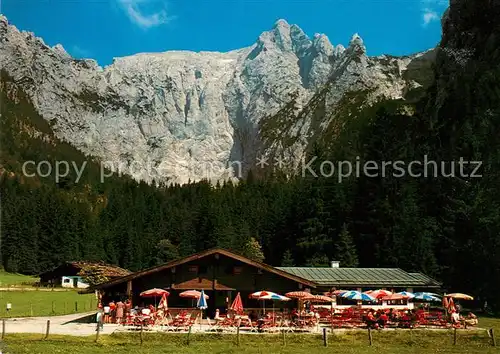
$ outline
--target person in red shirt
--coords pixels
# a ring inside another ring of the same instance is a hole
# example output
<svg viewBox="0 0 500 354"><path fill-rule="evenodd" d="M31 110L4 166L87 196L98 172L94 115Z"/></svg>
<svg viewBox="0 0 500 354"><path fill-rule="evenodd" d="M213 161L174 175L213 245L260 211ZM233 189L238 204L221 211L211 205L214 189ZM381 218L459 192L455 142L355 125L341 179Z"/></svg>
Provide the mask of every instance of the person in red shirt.
<svg viewBox="0 0 500 354"><path fill-rule="evenodd" d="M384 312L382 312L379 316L377 321L380 328L385 328L389 319L388 315Z"/></svg>
<svg viewBox="0 0 500 354"><path fill-rule="evenodd" d="M372 310L370 310L367 315L366 318L366 323L369 329L370 328L375 328L377 323L376 319L374 315L374 311Z"/></svg>

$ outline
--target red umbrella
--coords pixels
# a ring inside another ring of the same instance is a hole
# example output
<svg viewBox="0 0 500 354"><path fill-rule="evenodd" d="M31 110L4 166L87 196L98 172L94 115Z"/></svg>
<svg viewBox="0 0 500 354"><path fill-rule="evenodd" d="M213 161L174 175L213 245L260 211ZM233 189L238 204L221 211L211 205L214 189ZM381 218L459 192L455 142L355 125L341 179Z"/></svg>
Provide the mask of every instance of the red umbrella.
<svg viewBox="0 0 500 354"><path fill-rule="evenodd" d="M451 313L454 311L456 311L456 309L453 298L449 298L448 303L448 312Z"/></svg>
<svg viewBox="0 0 500 354"><path fill-rule="evenodd" d="M239 314L243 312L243 306L241 296L239 292L238 293L233 302L230 308L232 310Z"/></svg>
<svg viewBox="0 0 500 354"><path fill-rule="evenodd" d="M378 290L374 290L366 291L365 294L367 294L377 299L380 299L389 296L393 294L392 292L387 290L380 289Z"/></svg>
<svg viewBox="0 0 500 354"><path fill-rule="evenodd" d="M443 297L442 304L444 309L448 310L448 307L449 303L447 298L445 297Z"/></svg>
<svg viewBox="0 0 500 354"><path fill-rule="evenodd" d="M285 296L290 298L301 299L311 296L311 293L303 291L296 291L294 292L289 292L285 294Z"/></svg>
<svg viewBox="0 0 500 354"><path fill-rule="evenodd" d="M140 295L142 297L159 297L165 295L165 296L169 296L170 293L167 291L163 289L154 288L141 292Z"/></svg>
<svg viewBox="0 0 500 354"><path fill-rule="evenodd" d="M264 296L267 296L275 294L275 293L268 291L257 291L259 292L255 292L249 295L249 298L256 299L258 299Z"/></svg>
<svg viewBox="0 0 500 354"><path fill-rule="evenodd" d="M170 293L167 291L163 289L155 288L141 292L140 295L142 297L154 297L155 299L155 308L156 306L156 297L163 296L168 296Z"/></svg>
<svg viewBox="0 0 500 354"><path fill-rule="evenodd" d="M159 304L158 307L159 308L163 309L164 311L168 310L168 307L167 298L166 294L163 294Z"/></svg>
<svg viewBox="0 0 500 354"><path fill-rule="evenodd" d="M393 294L386 296L380 298L385 301L403 300L409 299L409 296L400 294L395 293L397 294ZM372 296L373 296L373 294L369 294Z"/></svg>
<svg viewBox="0 0 500 354"><path fill-rule="evenodd" d="M311 295L303 299L305 300L313 302L319 302L330 303L334 301L335 300L330 297L322 295Z"/></svg>
<svg viewBox="0 0 500 354"><path fill-rule="evenodd" d="M189 290L180 293L179 296L184 298L199 299L201 295L201 292L194 290ZM209 296L205 294L204 296L207 300L209 297Z"/></svg>

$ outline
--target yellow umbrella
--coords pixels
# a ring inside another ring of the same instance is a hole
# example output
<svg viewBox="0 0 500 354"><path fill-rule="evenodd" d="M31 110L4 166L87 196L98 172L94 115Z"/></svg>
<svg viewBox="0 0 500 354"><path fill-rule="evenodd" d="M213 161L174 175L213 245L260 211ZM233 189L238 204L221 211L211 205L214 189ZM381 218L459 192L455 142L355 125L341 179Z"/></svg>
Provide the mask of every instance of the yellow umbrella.
<svg viewBox="0 0 500 354"><path fill-rule="evenodd" d="M471 300L475 299L471 296L466 294L460 293L454 293L450 294L443 295L446 297L450 297L450 298L466 300Z"/></svg>

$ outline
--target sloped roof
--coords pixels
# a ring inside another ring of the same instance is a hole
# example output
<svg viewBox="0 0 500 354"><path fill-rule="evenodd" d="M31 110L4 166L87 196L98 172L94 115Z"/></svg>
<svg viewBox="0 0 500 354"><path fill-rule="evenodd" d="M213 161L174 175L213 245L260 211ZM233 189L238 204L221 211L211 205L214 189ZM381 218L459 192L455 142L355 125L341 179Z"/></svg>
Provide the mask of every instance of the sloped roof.
<svg viewBox="0 0 500 354"><path fill-rule="evenodd" d="M422 273L409 273L409 274L417 279L418 279L426 284L432 284L438 286L439 286L443 285L434 279Z"/></svg>
<svg viewBox="0 0 500 354"><path fill-rule="evenodd" d="M110 265L103 262L74 261L68 261L51 270L40 274L40 276L47 276L58 271L59 270L69 266L73 267L77 270L81 271L84 267L95 267L100 271L103 276L110 278L117 278L125 276L132 273L128 270L124 269L114 265Z"/></svg>
<svg viewBox="0 0 500 354"><path fill-rule="evenodd" d="M191 255L184 258L179 259L154 267L133 273L123 277L99 284L94 287L89 287L88 290L92 291L96 289L102 289L144 276L150 274L168 269L186 263L212 255L219 254L266 271L283 277L311 287L317 287L314 282L302 277L281 270L261 262L256 261L221 248L214 248Z"/></svg>
<svg viewBox="0 0 500 354"><path fill-rule="evenodd" d="M72 262L68 262L76 268L82 269L86 267L94 267L99 270L102 275L109 278L113 278L122 277L133 273L130 271L114 265L111 265L100 262L98 263L93 262L77 261Z"/></svg>
<svg viewBox="0 0 500 354"><path fill-rule="evenodd" d="M348 286L352 287L357 286L361 287L365 286L396 287L440 287L438 282L420 273L408 273L398 268L350 268L308 267L278 267L278 269L314 282L321 286L336 287Z"/></svg>

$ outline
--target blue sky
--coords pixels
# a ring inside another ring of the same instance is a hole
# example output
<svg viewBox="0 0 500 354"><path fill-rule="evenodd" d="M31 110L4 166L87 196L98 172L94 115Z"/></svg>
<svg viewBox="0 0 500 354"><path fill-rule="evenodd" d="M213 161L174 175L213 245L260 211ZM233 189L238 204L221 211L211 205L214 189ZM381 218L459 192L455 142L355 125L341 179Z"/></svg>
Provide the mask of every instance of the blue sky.
<svg viewBox="0 0 500 354"><path fill-rule="evenodd" d="M311 37L316 33L325 33L333 44L347 45L353 33L359 33L365 42L369 55L389 54L396 55L405 55L433 47L439 42L441 34L440 18L448 5L448 0L0 0L2 12L18 29L32 31L50 45L61 43L69 53L78 58L89 57L96 59L100 65L109 65L114 58L144 52L159 52L168 50L225 51L252 45L262 31L269 30L280 17L298 25Z"/></svg>

